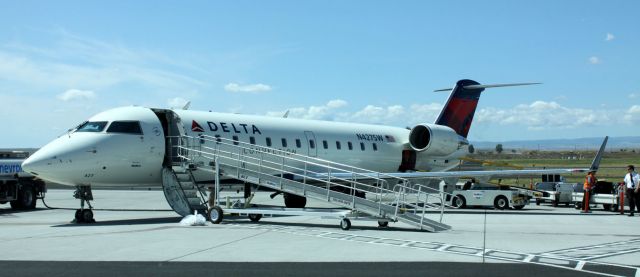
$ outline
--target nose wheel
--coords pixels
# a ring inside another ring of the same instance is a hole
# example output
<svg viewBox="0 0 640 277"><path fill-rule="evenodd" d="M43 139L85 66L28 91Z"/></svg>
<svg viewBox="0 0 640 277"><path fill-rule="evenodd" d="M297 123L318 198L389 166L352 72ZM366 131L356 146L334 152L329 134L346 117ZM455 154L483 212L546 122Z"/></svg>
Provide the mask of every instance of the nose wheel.
<svg viewBox="0 0 640 277"><path fill-rule="evenodd" d="M89 201L94 199L93 198L90 186L77 186L74 194L74 198L80 199L81 203L81 208L76 210L74 219L71 223L95 223L94 216L92 209L93 209ZM85 209L85 201L89 207L88 209Z"/></svg>

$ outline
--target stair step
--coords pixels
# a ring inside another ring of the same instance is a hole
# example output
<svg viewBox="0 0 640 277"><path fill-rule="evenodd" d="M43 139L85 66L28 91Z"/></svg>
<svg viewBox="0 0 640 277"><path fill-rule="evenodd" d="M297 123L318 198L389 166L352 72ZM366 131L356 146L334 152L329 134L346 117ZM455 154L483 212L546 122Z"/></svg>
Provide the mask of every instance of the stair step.
<svg viewBox="0 0 640 277"><path fill-rule="evenodd" d="M187 198L198 198L198 191L194 190L184 190L184 193Z"/></svg>
<svg viewBox="0 0 640 277"><path fill-rule="evenodd" d="M202 204L202 202L200 198L187 198L188 201L191 206L200 205Z"/></svg>

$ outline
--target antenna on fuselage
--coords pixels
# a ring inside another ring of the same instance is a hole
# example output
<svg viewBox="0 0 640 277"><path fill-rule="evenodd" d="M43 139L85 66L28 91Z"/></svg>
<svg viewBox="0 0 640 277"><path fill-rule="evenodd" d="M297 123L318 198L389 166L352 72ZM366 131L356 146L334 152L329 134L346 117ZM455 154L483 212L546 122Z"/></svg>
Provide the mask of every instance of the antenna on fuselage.
<svg viewBox="0 0 640 277"><path fill-rule="evenodd" d="M288 118L289 112L291 111L287 110L282 117L284 118Z"/></svg>
<svg viewBox="0 0 640 277"><path fill-rule="evenodd" d="M188 101L182 108L182 110L188 110L190 108L191 102L192 101Z"/></svg>

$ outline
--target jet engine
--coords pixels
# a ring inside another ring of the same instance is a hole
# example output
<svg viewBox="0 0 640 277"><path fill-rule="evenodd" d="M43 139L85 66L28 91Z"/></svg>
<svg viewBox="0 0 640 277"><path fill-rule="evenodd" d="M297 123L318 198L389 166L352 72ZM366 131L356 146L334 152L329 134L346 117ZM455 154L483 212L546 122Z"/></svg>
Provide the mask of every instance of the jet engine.
<svg viewBox="0 0 640 277"><path fill-rule="evenodd" d="M457 151L468 144L467 140L459 135L452 129L446 126L431 124L419 124L411 129L409 136L410 145L415 151L430 155L439 156L447 156Z"/></svg>

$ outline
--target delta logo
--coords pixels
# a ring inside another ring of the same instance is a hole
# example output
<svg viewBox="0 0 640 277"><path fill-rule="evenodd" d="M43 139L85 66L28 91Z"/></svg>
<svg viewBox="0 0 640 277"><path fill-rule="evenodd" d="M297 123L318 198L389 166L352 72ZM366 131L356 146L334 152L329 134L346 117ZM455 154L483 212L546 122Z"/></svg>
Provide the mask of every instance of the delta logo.
<svg viewBox="0 0 640 277"><path fill-rule="evenodd" d="M194 119L192 122L191 130L194 132L204 132L204 130Z"/></svg>

